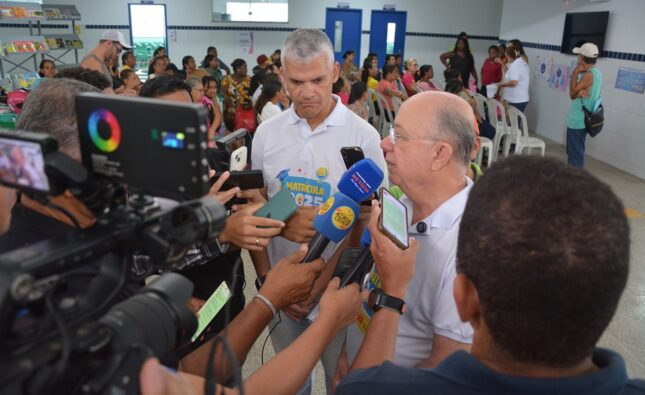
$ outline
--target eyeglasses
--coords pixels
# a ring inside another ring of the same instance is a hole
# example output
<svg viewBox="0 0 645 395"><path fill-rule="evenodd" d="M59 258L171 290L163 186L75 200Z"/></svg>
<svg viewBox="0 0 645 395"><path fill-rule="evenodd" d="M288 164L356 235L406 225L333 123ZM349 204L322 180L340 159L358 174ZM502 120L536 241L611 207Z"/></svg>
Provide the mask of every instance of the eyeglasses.
<svg viewBox="0 0 645 395"><path fill-rule="evenodd" d="M435 141L439 141L433 138L423 137L413 137L403 136L396 133L394 126L390 126L389 133L389 137L392 144L392 145L396 145L398 139L399 140L414 140Z"/></svg>
<svg viewBox="0 0 645 395"><path fill-rule="evenodd" d="M118 43L113 41L112 43L115 48L117 49L117 53L121 53L123 51L123 47L122 47L119 45L116 44Z"/></svg>

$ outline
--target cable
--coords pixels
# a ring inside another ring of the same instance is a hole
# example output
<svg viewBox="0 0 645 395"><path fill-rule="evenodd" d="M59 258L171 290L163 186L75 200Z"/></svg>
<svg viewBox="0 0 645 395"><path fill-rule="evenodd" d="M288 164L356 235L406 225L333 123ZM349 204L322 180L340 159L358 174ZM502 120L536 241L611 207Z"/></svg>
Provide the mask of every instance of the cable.
<svg viewBox="0 0 645 395"><path fill-rule="evenodd" d="M71 353L71 341L66 326L62 319L57 312L52 300L52 293L48 292L46 299L47 308L54 320L56 324L61 335L61 340L62 346L61 357L57 364L56 369L57 374L59 375L63 373L67 367Z"/></svg>
<svg viewBox="0 0 645 395"><path fill-rule="evenodd" d="M261 352L261 365L264 365L264 353L267 342L273 332L276 328L281 322L282 320L280 311L278 311L278 320L269 331L269 332L266 338L265 338Z"/></svg>
<svg viewBox="0 0 645 395"><path fill-rule="evenodd" d="M58 211L65 215L74 225L77 229L81 229L80 222L79 224L78 220L71 214L72 213L63 207L51 202L49 199L46 199L44 205L45 203L45 206L49 207Z"/></svg>

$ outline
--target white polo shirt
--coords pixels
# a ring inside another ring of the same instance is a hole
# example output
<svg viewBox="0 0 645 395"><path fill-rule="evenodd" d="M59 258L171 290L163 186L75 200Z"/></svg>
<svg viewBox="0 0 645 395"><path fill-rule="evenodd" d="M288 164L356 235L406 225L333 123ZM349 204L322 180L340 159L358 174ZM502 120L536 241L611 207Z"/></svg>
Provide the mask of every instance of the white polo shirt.
<svg viewBox="0 0 645 395"><path fill-rule="evenodd" d="M514 80L519 82L515 87L504 87L502 93L504 99L510 103L523 103L529 101L529 92L530 72L529 65L520 57L510 64L504 77L505 82Z"/></svg>
<svg viewBox="0 0 645 395"><path fill-rule="evenodd" d="M293 105L287 110L260 124L254 136L252 150L252 168L262 170L269 199L283 187L289 188L299 206L319 206L337 191L337 184L346 169L340 150L344 147L353 146L361 147L366 157L372 159L385 172L385 161L380 145L380 136L372 126L343 105L337 95L332 95L336 103L332 112L313 132L306 120L298 116ZM280 259L291 254L297 250L298 244L280 237L274 237L270 242L267 249L271 265L275 265ZM336 248L332 243L322 256L328 260ZM389 185L386 178L383 185Z"/></svg>
<svg viewBox="0 0 645 395"><path fill-rule="evenodd" d="M431 354L433 337L437 334L462 343L472 343L473 332L470 324L462 322L459 317L453 295L453 287L456 274L456 254L460 221L473 183L466 177L467 186L445 202L429 216L422 221L409 225L409 234L417 240L419 245L414 276L410 283L405 297L406 311L401 317L396 342L395 363L401 366L412 367L427 359ZM346 344L350 364L359 350L372 313L365 304L355 324L349 327ZM371 289L381 283L374 269L367 288ZM400 199L407 207L411 223L413 206L407 195ZM423 225L418 227L421 222L425 223L426 232L419 232Z"/></svg>

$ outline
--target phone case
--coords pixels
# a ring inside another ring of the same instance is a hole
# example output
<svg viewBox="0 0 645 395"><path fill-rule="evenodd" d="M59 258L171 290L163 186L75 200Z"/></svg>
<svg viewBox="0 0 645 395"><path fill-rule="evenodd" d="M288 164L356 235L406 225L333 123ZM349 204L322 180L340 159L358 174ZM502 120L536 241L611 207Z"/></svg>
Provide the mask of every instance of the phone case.
<svg viewBox="0 0 645 395"><path fill-rule="evenodd" d="M247 171L232 171L230 176L224 183L221 190L228 190L234 187L239 187L241 190L256 189L264 188L264 180L262 170L249 170ZM222 174L217 174L210 179L210 185L214 184Z"/></svg>
<svg viewBox="0 0 645 395"><path fill-rule="evenodd" d="M229 166L229 171L241 171L245 169L247 164L247 158L248 152L247 147L240 147L233 152L230 157Z"/></svg>
<svg viewBox="0 0 645 395"><path fill-rule="evenodd" d="M383 211L379 216L378 227L381 232L400 248L403 250L407 249L410 246L404 244L400 241L383 226ZM383 194L388 192L382 187L379 194L381 204L381 208L383 205ZM407 224L407 209L404 205L406 219L405 220ZM390 194L395 200L400 201Z"/></svg>
<svg viewBox="0 0 645 395"><path fill-rule="evenodd" d="M275 219L281 221L286 221L296 212L298 207L290 191L286 188L282 188L279 192L274 195L267 203L256 212L255 216L265 218Z"/></svg>
<svg viewBox="0 0 645 395"><path fill-rule="evenodd" d="M364 153L360 147L342 147L341 150L341 154L346 167L348 170L352 166L357 162L364 159Z"/></svg>

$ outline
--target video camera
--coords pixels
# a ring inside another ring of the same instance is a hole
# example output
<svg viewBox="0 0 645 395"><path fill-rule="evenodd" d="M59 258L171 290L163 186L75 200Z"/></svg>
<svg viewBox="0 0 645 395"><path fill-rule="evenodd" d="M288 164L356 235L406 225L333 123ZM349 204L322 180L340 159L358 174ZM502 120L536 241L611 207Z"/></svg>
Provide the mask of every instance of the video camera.
<svg viewBox="0 0 645 395"><path fill-rule="evenodd" d="M209 189L206 136L206 110L202 107L149 99L136 99L87 94L78 96L76 102L82 165L58 150L57 141L47 135L26 132L0 131L0 182L43 204L50 204L50 197L69 191L96 215L96 224L85 230L76 230L0 256L0 394L39 393L92 394L139 393L138 376L142 363L151 356L160 357L189 341L197 326L195 316L187 307L193 288L191 281L175 273L166 273L132 297L127 293L149 274L168 271L194 243L214 241L225 225L226 213L222 205L205 195ZM163 212L146 195L180 199L179 205Z"/></svg>

